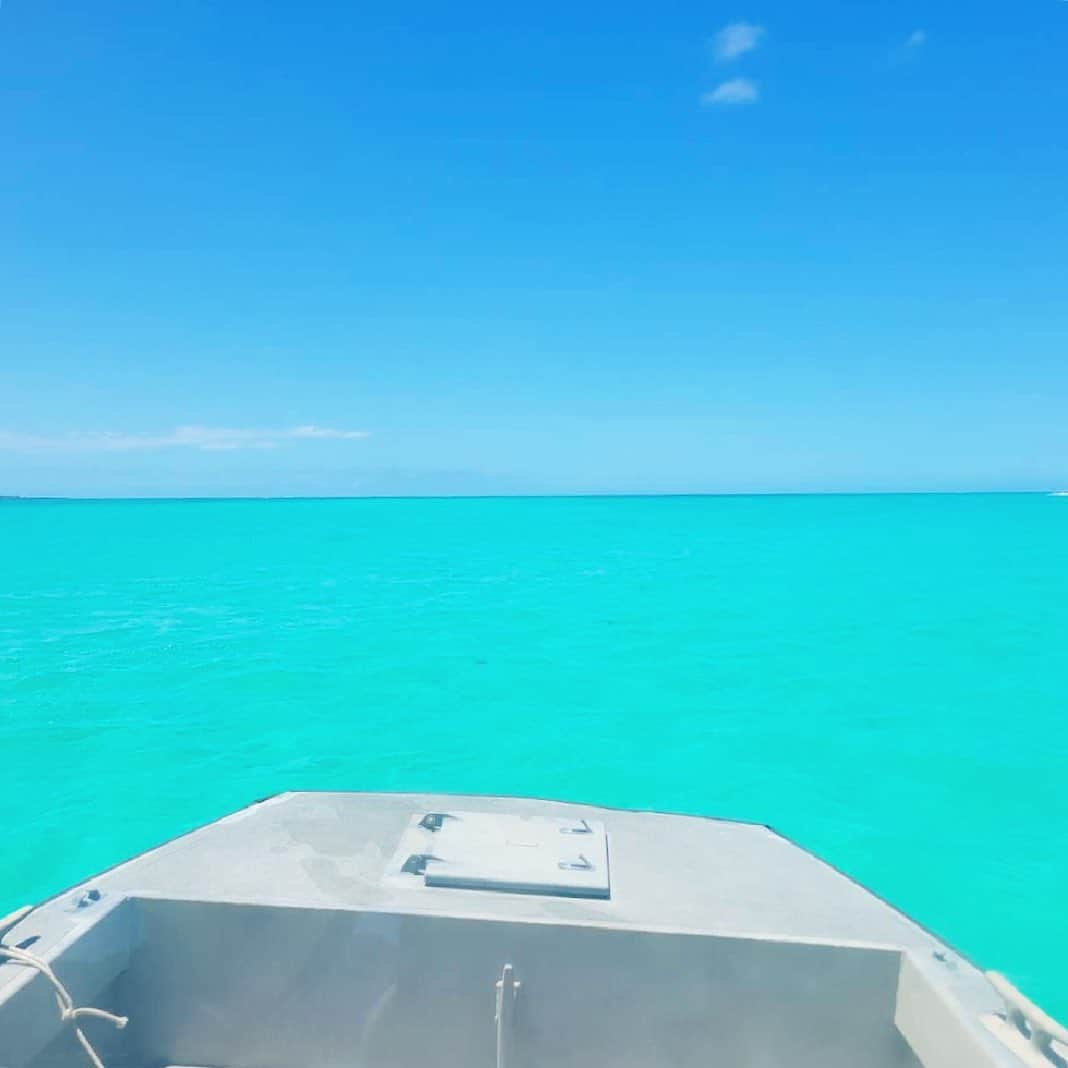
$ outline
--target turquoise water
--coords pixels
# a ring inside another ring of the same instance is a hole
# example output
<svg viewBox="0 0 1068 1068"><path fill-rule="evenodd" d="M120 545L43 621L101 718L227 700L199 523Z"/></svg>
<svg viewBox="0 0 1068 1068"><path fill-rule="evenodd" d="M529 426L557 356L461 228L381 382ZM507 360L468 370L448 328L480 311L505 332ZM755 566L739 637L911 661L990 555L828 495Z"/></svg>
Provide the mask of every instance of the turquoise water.
<svg viewBox="0 0 1068 1068"><path fill-rule="evenodd" d="M1035 495L937 496L0 503L0 815L0 909L40 898L169 836L275 791L292 788L399 789L520 793L747 818L770 823L873 887L982 963L1005 971L1051 1010L1068 1016L1062 966L1068 941L1068 500Z"/></svg>

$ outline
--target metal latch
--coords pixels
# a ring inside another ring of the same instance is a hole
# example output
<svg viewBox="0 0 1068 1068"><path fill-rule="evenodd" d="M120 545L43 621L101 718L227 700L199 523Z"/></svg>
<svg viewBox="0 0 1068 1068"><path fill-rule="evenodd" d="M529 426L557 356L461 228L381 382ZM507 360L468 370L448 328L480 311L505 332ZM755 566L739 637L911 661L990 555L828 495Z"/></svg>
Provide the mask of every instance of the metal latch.
<svg viewBox="0 0 1068 1068"><path fill-rule="evenodd" d="M495 1020L496 1024L496 1068L506 1068L511 1062L513 1039L513 1019L516 1001L521 985L514 977L514 970L512 964L504 964L501 977L495 984L496 998Z"/></svg>
<svg viewBox="0 0 1068 1068"><path fill-rule="evenodd" d="M560 827L560 834L579 835L588 835L594 833L593 829L586 819L582 819L577 826L567 827Z"/></svg>
<svg viewBox="0 0 1068 1068"><path fill-rule="evenodd" d="M456 818L447 813L439 813L434 812L425 814L419 822L419 826L432 832L436 832L440 830L446 820Z"/></svg>
<svg viewBox="0 0 1068 1068"><path fill-rule="evenodd" d="M411 854L404 863L401 870L405 873L419 875L425 875L428 862L441 860L442 859L431 854L423 853Z"/></svg>
<svg viewBox="0 0 1068 1068"><path fill-rule="evenodd" d="M590 871L594 870L594 864L586 857L580 853L577 860L571 861L559 861L558 866L561 870L580 871Z"/></svg>

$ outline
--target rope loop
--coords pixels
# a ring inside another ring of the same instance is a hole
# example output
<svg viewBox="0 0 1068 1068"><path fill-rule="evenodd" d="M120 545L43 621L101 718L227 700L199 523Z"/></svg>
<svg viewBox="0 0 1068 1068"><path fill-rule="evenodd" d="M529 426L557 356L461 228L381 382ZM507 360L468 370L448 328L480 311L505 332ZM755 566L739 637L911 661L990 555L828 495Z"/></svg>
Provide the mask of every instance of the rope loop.
<svg viewBox="0 0 1068 1068"><path fill-rule="evenodd" d="M71 995L46 961L24 949L0 944L0 958L36 970L50 983L54 991L61 1022L71 1025L79 1043L95 1068L104 1068L102 1061L76 1021L81 1017L93 1017L107 1021L120 1030L126 1027L129 1017L115 1015L104 1010L88 1007L76 1008Z"/></svg>

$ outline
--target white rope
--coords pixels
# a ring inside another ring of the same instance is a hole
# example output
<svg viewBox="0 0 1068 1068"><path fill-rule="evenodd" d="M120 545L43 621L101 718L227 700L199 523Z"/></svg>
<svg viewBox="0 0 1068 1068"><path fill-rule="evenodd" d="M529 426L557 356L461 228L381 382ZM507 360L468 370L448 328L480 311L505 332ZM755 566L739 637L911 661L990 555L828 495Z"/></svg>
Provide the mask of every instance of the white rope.
<svg viewBox="0 0 1068 1068"><path fill-rule="evenodd" d="M63 1023L70 1023L78 1040L95 1068L104 1068L102 1061L78 1024L78 1020L84 1017L91 1017L105 1020L111 1023L118 1029L126 1028L128 1018L98 1009L86 1007L75 1007L72 996L50 967L45 961L24 949L0 944L0 958L6 958L12 962L33 968L43 975L53 987Z"/></svg>

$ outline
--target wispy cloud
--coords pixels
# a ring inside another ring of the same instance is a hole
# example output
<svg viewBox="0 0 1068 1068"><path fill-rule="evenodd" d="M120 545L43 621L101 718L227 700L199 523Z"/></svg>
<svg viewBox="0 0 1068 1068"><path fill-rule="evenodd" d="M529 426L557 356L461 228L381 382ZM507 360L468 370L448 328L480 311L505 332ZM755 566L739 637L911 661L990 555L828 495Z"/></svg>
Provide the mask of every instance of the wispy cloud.
<svg viewBox="0 0 1068 1068"><path fill-rule="evenodd" d="M45 451L134 451L182 448L206 451L276 448L290 442L302 440L354 440L369 437L368 431L322 427L310 424L281 429L247 428L216 428L196 425L182 426L168 432L153 434L110 432L75 432L63 435L39 435L0 430L0 450L32 452Z"/></svg>
<svg viewBox="0 0 1068 1068"><path fill-rule="evenodd" d="M363 430L352 430L338 429L313 425L303 425L281 432L280 437L285 438L325 439L348 440L365 438L370 436L370 432Z"/></svg>
<svg viewBox="0 0 1068 1068"><path fill-rule="evenodd" d="M712 41L712 47L715 58L721 62L729 62L757 48L765 34L763 26L741 21L728 24L716 34Z"/></svg>
<svg viewBox="0 0 1068 1068"><path fill-rule="evenodd" d="M916 61L927 46L929 37L927 31L918 27L892 46L888 59L890 66L896 66L907 65Z"/></svg>
<svg viewBox="0 0 1068 1068"><path fill-rule="evenodd" d="M722 106L735 105L754 102L759 99L759 85L750 79L742 78L737 78L722 83L712 91L701 94L700 101L703 106Z"/></svg>

